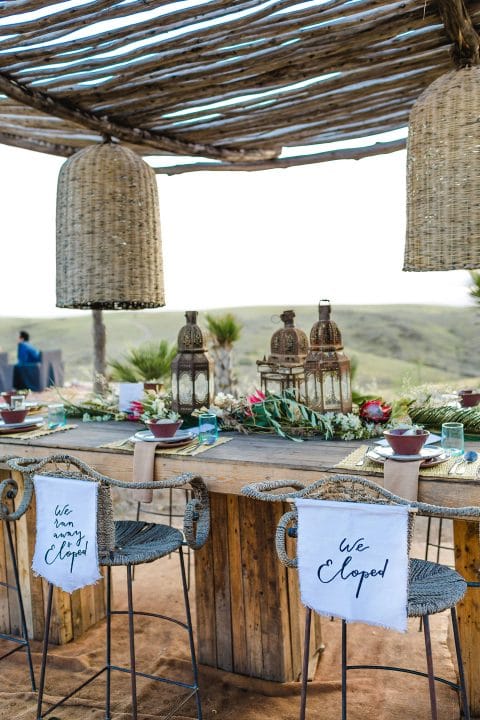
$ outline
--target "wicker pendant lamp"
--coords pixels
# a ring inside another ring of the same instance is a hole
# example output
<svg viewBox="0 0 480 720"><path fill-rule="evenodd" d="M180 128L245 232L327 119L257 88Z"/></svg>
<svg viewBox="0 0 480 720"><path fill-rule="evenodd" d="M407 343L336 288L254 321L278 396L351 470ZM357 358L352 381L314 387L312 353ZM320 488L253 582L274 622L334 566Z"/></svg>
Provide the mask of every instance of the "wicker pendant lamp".
<svg viewBox="0 0 480 720"><path fill-rule="evenodd" d="M480 267L480 175L479 171L480 151L480 66L472 65L448 72L432 83L418 99L411 110L407 151L407 226L404 271L437 271L459 269L475 269Z"/></svg>
<svg viewBox="0 0 480 720"><path fill-rule="evenodd" d="M81 150L69 158L61 168L58 182L57 199L57 306L69 308L114 309L138 309L159 307L165 305L164 296L158 197L155 173L136 153L116 143L104 142Z"/></svg>

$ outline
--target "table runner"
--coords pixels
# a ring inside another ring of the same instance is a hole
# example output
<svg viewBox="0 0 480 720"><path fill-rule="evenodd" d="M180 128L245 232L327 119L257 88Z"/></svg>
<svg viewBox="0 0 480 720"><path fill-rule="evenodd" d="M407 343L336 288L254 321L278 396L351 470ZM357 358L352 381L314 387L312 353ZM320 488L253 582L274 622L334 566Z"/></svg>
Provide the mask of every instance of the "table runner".
<svg viewBox="0 0 480 720"><path fill-rule="evenodd" d="M4 433L0 434L0 443L3 438L26 439L35 438L48 435L54 433L67 431L68 430L77 428L77 424L66 424L68 425L61 426L54 428L42 427L32 430L20 433Z"/></svg>
<svg viewBox="0 0 480 720"><path fill-rule="evenodd" d="M435 477L456 479L478 479L478 475L480 470L480 458L473 463L468 463L462 474L455 473L449 475L449 471L459 458L450 458L446 461L430 467L420 469L419 473L421 477ZM354 470L360 474L363 472L376 473L383 476L383 467L381 463L377 463L367 458L361 466L356 464L364 458L366 452L371 446L362 444L341 461L335 465L335 469L339 469Z"/></svg>
<svg viewBox="0 0 480 720"><path fill-rule="evenodd" d="M194 456L209 450L232 440L232 437L219 437L214 443L210 444L195 444L195 439L188 445L181 447L172 448L162 447L157 447L155 454L160 455ZM129 438L121 440L113 441L109 443L101 444L98 448L113 449L118 449L133 453L134 447L136 443Z"/></svg>

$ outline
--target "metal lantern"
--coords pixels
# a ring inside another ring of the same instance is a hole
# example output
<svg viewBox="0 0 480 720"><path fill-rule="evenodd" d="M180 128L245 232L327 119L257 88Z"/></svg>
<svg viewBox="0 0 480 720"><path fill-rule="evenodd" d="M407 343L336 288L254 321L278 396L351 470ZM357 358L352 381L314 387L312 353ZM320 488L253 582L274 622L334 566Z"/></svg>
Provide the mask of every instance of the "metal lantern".
<svg viewBox="0 0 480 720"><path fill-rule="evenodd" d="M187 311L185 315L187 324L180 329L178 336L178 353L172 362L171 368L172 386L172 408L183 415L191 414L195 409L209 406L212 400L214 383L213 374L213 363L207 354L203 334L197 323L197 311Z"/></svg>
<svg viewBox="0 0 480 720"><path fill-rule="evenodd" d="M305 394L305 378L304 363L308 350L308 339L306 333L294 326L295 314L293 310L285 310L280 317L284 324L283 328L275 332L271 339L271 353L269 357L257 362L258 369L260 373L261 388L265 393L270 392L279 394L288 389L292 389L297 399L303 399Z"/></svg>
<svg viewBox="0 0 480 720"><path fill-rule="evenodd" d="M134 152L116 143L107 142L81 149L64 163L59 174L57 196L57 307L103 309L138 309L158 307L165 305L164 296L158 197L156 178L153 169Z"/></svg>
<svg viewBox="0 0 480 720"><path fill-rule="evenodd" d="M476 269L480 267L480 208L479 195L480 185L477 161L480 157L480 65L450 71L438 78L422 93L413 106L410 115L407 151L407 224L404 271L440 271L458 269Z"/></svg>
<svg viewBox="0 0 480 720"><path fill-rule="evenodd" d="M307 403L311 408L321 412L338 412L347 413L352 411L352 402L350 372L350 362L343 352L342 338L336 323L330 319L331 309L328 299L319 302L319 320L313 325L310 335L310 350L305 362L306 389Z"/></svg>

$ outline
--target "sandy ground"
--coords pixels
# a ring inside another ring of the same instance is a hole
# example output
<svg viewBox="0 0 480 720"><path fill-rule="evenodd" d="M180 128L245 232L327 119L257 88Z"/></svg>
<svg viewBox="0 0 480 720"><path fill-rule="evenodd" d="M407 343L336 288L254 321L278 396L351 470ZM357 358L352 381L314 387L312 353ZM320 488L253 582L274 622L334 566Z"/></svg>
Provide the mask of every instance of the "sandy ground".
<svg viewBox="0 0 480 720"><path fill-rule="evenodd" d="M299 683L273 683L200 666L200 679L204 718L211 720L240 718L244 720L293 720L298 717L299 699ZM403 720L407 719L424 720L430 717L427 682L421 678L378 671L353 671L348 674L349 720ZM136 647L139 669L151 673L158 672L191 682L191 673L186 632L177 626L143 616L136 623ZM401 664L423 670L425 666L423 636L418 630L418 621L411 621L410 631L404 635L358 624L349 627L349 661L386 664ZM103 623L99 623L79 640L62 647L52 647L46 687L46 700L52 702L86 679L92 671L102 666L105 646ZM340 621L325 619L323 625L325 648L314 679L309 685L307 719L336 720L340 717ZM178 557L174 555L136 569L134 588L138 609L160 612L184 619ZM0 662L0 719L34 719L36 698L29 688L25 659L22 652ZM50 716L72 720L104 718L103 707L104 679L99 679ZM139 719L163 718L178 690L167 685L142 679L139 683ZM447 640L448 616L440 615L432 619L435 672L451 680L456 680ZM130 717L129 680L123 673L115 673L113 683L113 718L121 720ZM114 663L125 664L128 653L126 618L116 617L113 622ZM460 716L455 692L444 686L438 686L439 720L457 720ZM125 607L125 569L116 568L114 594L116 607ZM178 720L196 717L194 702L188 701L179 713L172 716ZM38 677L40 644L34 642L34 659ZM424 528L419 528L420 535L424 535ZM189 594L194 598L194 587Z"/></svg>

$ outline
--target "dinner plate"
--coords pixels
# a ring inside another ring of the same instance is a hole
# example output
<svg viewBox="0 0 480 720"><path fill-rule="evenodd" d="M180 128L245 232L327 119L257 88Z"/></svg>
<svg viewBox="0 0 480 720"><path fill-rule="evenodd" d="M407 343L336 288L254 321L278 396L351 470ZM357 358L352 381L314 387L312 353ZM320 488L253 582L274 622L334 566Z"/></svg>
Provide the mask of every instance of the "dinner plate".
<svg viewBox="0 0 480 720"><path fill-rule="evenodd" d="M371 448L367 453L367 457L374 462L384 463L386 459L393 459L397 461L405 462L417 460L422 460L420 467L427 467L442 463L449 459L450 454L441 448L429 447L424 447L418 455L396 455L391 447L386 448L382 447L377 448Z"/></svg>
<svg viewBox="0 0 480 720"><path fill-rule="evenodd" d="M36 429L44 425L44 421L43 417L34 418L28 419L21 423L17 423L7 424L0 420L0 434L14 433Z"/></svg>
<svg viewBox="0 0 480 720"><path fill-rule="evenodd" d="M195 433L189 430L178 430L173 437L165 438L156 438L150 430L143 430L135 433L134 438L136 440L151 442L156 442L166 446L189 442L195 437Z"/></svg>

